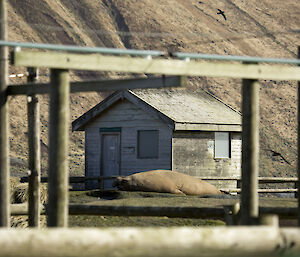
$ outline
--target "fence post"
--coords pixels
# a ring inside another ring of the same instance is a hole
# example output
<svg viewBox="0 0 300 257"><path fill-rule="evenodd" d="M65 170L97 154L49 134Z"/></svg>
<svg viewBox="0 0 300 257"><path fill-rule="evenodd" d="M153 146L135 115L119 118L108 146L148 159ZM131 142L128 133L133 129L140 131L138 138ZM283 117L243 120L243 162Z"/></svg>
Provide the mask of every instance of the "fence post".
<svg viewBox="0 0 300 257"><path fill-rule="evenodd" d="M298 100L297 98L298 106L298 128L297 126L298 132L298 144L297 148L298 148L297 166L297 173L298 177L297 186L298 191L297 191L296 195L298 199L298 226L300 226L300 191L299 193L300 185L300 81L298 81ZM298 46L298 59L300 59L300 46Z"/></svg>
<svg viewBox="0 0 300 257"><path fill-rule="evenodd" d="M0 49L0 227L10 227L10 187L9 154L9 144L8 125L9 121L8 114L7 89L8 79L8 48L3 45ZM6 27L7 19L6 0L0 0L0 40L7 40L7 25Z"/></svg>
<svg viewBox="0 0 300 257"><path fill-rule="evenodd" d="M262 215L259 219L259 224L262 225L270 226L279 227L279 219L278 215L272 214L266 214Z"/></svg>
<svg viewBox="0 0 300 257"><path fill-rule="evenodd" d="M224 206L225 216L226 225L229 226L239 225L240 221L240 204L238 203L233 204L235 205L228 206Z"/></svg>
<svg viewBox="0 0 300 257"><path fill-rule="evenodd" d="M50 111L50 134L49 138L50 142L49 154L48 197L48 209L47 207L48 216L47 225L53 227L66 227L68 222L68 145L69 115L69 101L70 91L69 74L68 70L52 69L51 72Z"/></svg>
<svg viewBox="0 0 300 257"><path fill-rule="evenodd" d="M40 219L40 172L41 174L40 157L41 153L40 146L40 109L38 99L36 95L27 95L28 121L28 135L29 157L28 165L29 167L29 181L28 190L29 194L28 215L28 223L30 227L39 227ZM38 75L38 70L35 68L28 68L28 77L27 81L32 83L36 82Z"/></svg>
<svg viewBox="0 0 300 257"><path fill-rule="evenodd" d="M243 79L242 92L242 113L243 117L242 124L242 180L241 203L241 225L251 225L257 219L259 214L258 197L258 173L259 165L258 167L259 153L259 84L257 80L247 79Z"/></svg>

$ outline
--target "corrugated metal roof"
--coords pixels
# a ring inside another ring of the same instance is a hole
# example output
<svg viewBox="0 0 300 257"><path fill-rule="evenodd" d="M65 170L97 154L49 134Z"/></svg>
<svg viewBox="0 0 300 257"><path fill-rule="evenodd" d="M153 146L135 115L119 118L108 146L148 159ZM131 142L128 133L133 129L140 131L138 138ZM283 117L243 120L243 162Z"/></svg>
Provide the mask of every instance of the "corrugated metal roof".
<svg viewBox="0 0 300 257"><path fill-rule="evenodd" d="M130 92L150 105L174 121L178 123L210 124L241 124L241 114L215 97L204 91L193 92L183 89L171 89L166 90L158 89L145 89L141 90L132 90Z"/></svg>

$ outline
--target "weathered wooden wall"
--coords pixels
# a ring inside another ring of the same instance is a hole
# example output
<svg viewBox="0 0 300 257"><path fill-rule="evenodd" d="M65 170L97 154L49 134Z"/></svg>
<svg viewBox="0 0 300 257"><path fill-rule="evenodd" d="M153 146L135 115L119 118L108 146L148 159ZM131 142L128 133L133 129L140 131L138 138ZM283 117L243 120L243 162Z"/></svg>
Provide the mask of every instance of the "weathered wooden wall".
<svg viewBox="0 0 300 257"><path fill-rule="evenodd" d="M129 175L135 172L157 169L171 169L171 142L172 130L162 122L149 115L128 101L127 100L123 100L109 109L98 118L86 126L85 134L86 132L86 176L100 176L101 160L101 141L100 128L121 128L121 160L120 175ZM159 130L159 159L139 159L137 156L137 130ZM110 175L118 175L118 170L115 173Z"/></svg>

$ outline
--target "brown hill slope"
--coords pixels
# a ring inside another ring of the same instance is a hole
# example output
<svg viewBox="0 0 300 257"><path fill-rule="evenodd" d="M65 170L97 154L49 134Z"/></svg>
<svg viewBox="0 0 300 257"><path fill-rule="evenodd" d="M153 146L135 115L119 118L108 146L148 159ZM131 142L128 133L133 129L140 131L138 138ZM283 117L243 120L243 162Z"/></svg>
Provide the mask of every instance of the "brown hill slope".
<svg viewBox="0 0 300 257"><path fill-rule="evenodd" d="M37 42L144 49L174 50L185 52L197 52L204 53L297 58L297 45L300 45L300 2L289 0L283 2L279 0L250 1L238 0L203 1L187 0L99 0L38 0L9 0L9 40ZM261 175L295 175L296 159L296 83L285 81L261 81L261 171ZM14 172L25 170L24 161L27 155L25 97L15 97L10 99L11 114L10 119L12 156ZM188 85L191 90L206 89L234 107L240 110L240 80L205 78L191 78ZM82 134L72 133L70 150L71 170L73 174L84 173L84 138ZM79 116L100 100L104 96L96 94L72 95L71 102L72 119ZM43 165L45 171L46 165L48 110L48 97L42 96L41 103L42 139L44 144ZM117 77L122 75L110 73L91 73L85 72L71 75L74 80L95 77ZM216 13L218 8L224 10L227 20ZM11 72L23 72L24 70L11 67ZM280 153L283 157L275 156L272 151ZM17 83L21 80L12 80L11 83ZM40 79L47 80L47 75ZM46 69L41 73L49 73Z"/></svg>

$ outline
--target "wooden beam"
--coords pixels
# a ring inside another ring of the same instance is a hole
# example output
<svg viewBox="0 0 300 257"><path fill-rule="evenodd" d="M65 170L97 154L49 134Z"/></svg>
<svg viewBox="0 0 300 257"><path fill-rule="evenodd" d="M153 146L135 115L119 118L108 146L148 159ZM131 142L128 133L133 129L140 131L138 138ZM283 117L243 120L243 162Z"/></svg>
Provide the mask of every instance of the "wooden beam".
<svg viewBox="0 0 300 257"><path fill-rule="evenodd" d="M298 138L297 143L297 174L298 180L297 187L299 190L300 186L300 81L298 81L297 100L297 105L298 109L297 116L297 134ZM298 225L300 228L300 192L296 195L298 199ZM298 46L298 59L300 59L300 46Z"/></svg>
<svg viewBox="0 0 300 257"><path fill-rule="evenodd" d="M14 216L22 216L29 215L28 208L28 204L26 203L22 203L20 204L11 204L11 215ZM46 209L44 204L40 204L39 209L40 212L39 215L45 215L46 213Z"/></svg>
<svg viewBox="0 0 300 257"><path fill-rule="evenodd" d="M211 62L189 61L173 59L151 59L136 57L126 57L108 56L93 54L79 54L51 52L14 51L12 54L12 64L16 66L45 67L59 69L89 70L122 72L133 73L163 74L168 75L196 76L223 77L254 79L295 80L300 80L300 67L294 67L278 65L244 64L237 63Z"/></svg>
<svg viewBox="0 0 300 257"><path fill-rule="evenodd" d="M71 176L73 177L69 177L69 183L83 183L90 180L98 180L102 178L99 176L88 177L82 176ZM29 180L27 176L23 177L21 177L20 181L21 183L28 182ZM44 183L48 183L48 177L43 177L45 176L41 177L41 182ZM117 176L113 177L109 177L109 179L113 179L117 177ZM105 179L108 179L108 177L105 177Z"/></svg>
<svg viewBox="0 0 300 257"><path fill-rule="evenodd" d="M7 47L0 47L0 227L10 227L10 194L9 192L10 188L9 183L10 185L9 158L9 139L8 126L9 122L8 115L8 108L7 93L6 93L8 81L8 51ZM7 17L6 0L0 0L0 40L7 40Z"/></svg>
<svg viewBox="0 0 300 257"><path fill-rule="evenodd" d="M253 80L243 79L242 94L242 110L243 118L242 125L243 123L242 136L242 182L241 205L241 225L251 225L253 220L258 218L259 215L258 210L258 180L259 158L259 84L257 80Z"/></svg>
<svg viewBox="0 0 300 257"><path fill-rule="evenodd" d="M77 204L69 204L69 215L78 215L123 216L148 216L159 217L180 218L197 218L218 219L223 218L226 213L225 209L233 206L215 207L178 207L140 206L117 206L99 205ZM278 216L283 219L293 219L297 218L297 208L295 207L288 208L284 207L259 207L260 214L266 215L271 214L279 215ZM17 216L20 215L28 215L28 206L25 202L25 204L11 204L11 215ZM40 207L41 215L46 215L46 208L42 203Z"/></svg>
<svg viewBox="0 0 300 257"><path fill-rule="evenodd" d="M110 80L96 80L90 81L70 82L70 93L99 91L97 92L107 91L128 90L132 89L147 88L155 88L176 87L185 86L185 78L181 76L160 76L162 77L148 78L134 78L130 79ZM9 85L7 91L9 95L18 95L41 94L46 94L50 93L50 84L46 83L38 83L34 84L30 83L29 84L13 85Z"/></svg>
<svg viewBox="0 0 300 257"><path fill-rule="evenodd" d="M40 159L41 155L40 142L40 108L37 96L35 94L31 94L27 96L28 122L28 147L29 151L28 162L29 173L30 171L28 188L29 200L28 211L29 215L28 219L28 223L30 227L39 227L40 219L40 184L41 164ZM38 70L35 68L28 68L28 82L34 83L37 79Z"/></svg>
<svg viewBox="0 0 300 257"><path fill-rule="evenodd" d="M104 229L86 228L35 230L37 229L0 229L0 257L10 257L14 256L27 257L38 257L42 256L53 257L60 256L71 257L95 257L114 256L131 257L142 256L146 257L215 256L243 256L247 257L252 256L298 256L300 249L300 230L295 228L280 229L276 227L268 226L254 227L211 227L193 228L189 227L173 228L108 228Z"/></svg>
<svg viewBox="0 0 300 257"><path fill-rule="evenodd" d="M102 205L74 204L69 204L69 215L89 215L112 216L146 216L163 217L165 216L171 218L192 218L213 219L224 218L225 212L224 208L220 207L170 207L148 206L116 206ZM261 214L275 214L282 218L296 218L297 214L297 208L275 207L260 207L259 210Z"/></svg>
<svg viewBox="0 0 300 257"><path fill-rule="evenodd" d="M68 219L68 175L69 171L68 164L68 154L69 104L69 72L66 70L51 70L51 83L50 106L50 134L49 139L50 143L49 152L49 169L48 200L49 204L47 225L53 227L66 227Z"/></svg>
<svg viewBox="0 0 300 257"><path fill-rule="evenodd" d="M279 217L276 215L272 214L269 214L265 215L261 215L259 219L260 226L261 225L270 226L279 227Z"/></svg>
<svg viewBox="0 0 300 257"><path fill-rule="evenodd" d="M148 206L111 206L80 204L69 204L69 211L70 215L96 215L119 216L154 216L159 217L182 218L223 218L224 214L224 211L222 207L217 208L201 207L170 207Z"/></svg>

